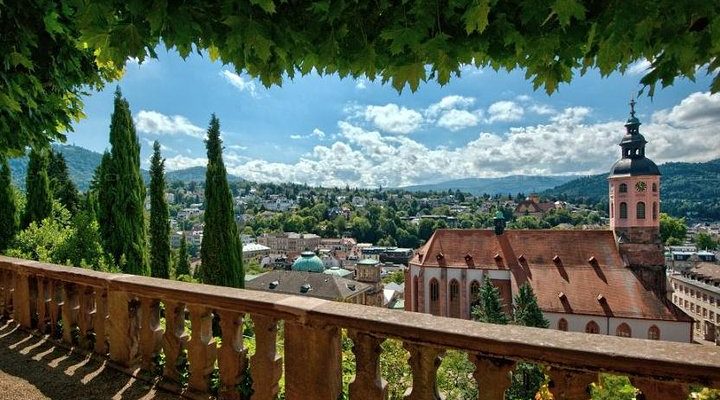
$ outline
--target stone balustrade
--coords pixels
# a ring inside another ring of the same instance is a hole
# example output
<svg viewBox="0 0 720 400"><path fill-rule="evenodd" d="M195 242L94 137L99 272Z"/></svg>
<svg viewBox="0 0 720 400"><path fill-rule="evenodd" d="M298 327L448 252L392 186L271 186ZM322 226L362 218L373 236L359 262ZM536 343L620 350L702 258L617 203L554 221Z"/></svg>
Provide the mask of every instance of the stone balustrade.
<svg viewBox="0 0 720 400"><path fill-rule="evenodd" d="M341 333L345 329L353 343L357 374L349 386L349 399L386 399L388 390L380 372L381 343L387 338L400 339L408 351L413 383L405 399L440 399L435 378L443 353L448 349L462 350L477 367L473 375L478 385L479 399L502 399L509 382L508 372L520 361L545 365L551 378L550 390L556 399L588 399L588 386L601 371L627 375L647 399L686 399L690 384L720 387L720 348L512 326L504 326L285 295L86 270L0 256L0 315L13 319L25 329L51 334L69 345L81 347L110 359L111 363L134 374L161 374L164 385L179 385L186 380L185 393L195 397L208 397L211 376L217 364L220 399L241 399L237 386L248 372L252 379L253 399L274 399L279 392L279 382L283 373L286 399L337 399L342 390ZM243 345L243 324L248 317L252 321L256 348L251 358ZM278 334L284 335L284 347L278 351ZM159 372L157 360L164 355L164 368ZM184 381L182 365L190 374ZM220 345L213 333L220 332Z"/></svg>

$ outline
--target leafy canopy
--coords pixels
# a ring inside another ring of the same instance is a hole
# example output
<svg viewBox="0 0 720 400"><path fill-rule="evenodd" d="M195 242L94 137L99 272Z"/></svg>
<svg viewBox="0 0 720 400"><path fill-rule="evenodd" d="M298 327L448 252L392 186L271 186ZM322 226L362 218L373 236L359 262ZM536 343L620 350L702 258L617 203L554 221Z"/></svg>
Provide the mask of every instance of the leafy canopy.
<svg viewBox="0 0 720 400"><path fill-rule="evenodd" d="M694 78L700 65L710 72L720 67L720 2L712 1L645 0L618 2L567 0L479 0L343 2L337 1L217 0L176 2L160 1L88 0L38 1L29 2L6 2L0 15L0 35L8 51L0 52L0 105L0 150L18 150L29 144L39 144L51 139L62 139L72 120L82 116L81 94L85 88L97 88L118 76L129 56L144 61L161 43L187 57L193 50L247 72L269 86L308 72L380 79L400 91L408 85L414 92L423 81L435 80L444 85L466 65L512 70L521 67L536 88L543 86L548 93L589 68L597 68L604 76L614 71L624 71L632 62L645 58L653 63L642 80L652 94L656 85L668 86L679 76ZM712 92L720 90L720 77L716 74L711 87Z"/></svg>

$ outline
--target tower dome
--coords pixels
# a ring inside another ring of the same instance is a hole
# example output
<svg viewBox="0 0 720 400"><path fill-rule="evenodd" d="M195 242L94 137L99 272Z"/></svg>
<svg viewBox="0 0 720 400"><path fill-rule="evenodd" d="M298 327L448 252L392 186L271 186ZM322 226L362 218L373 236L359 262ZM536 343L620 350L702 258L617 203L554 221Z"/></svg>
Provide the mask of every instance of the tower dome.
<svg viewBox="0 0 720 400"><path fill-rule="evenodd" d="M610 177L623 176L637 176L660 175L660 172L656 164L651 160L645 157L645 146L647 142L644 137L639 131L640 122L635 113L634 107L635 101L630 102L631 108L631 113L625 125L626 129L626 133L619 144L622 149L621 159L614 163L610 171Z"/></svg>
<svg viewBox="0 0 720 400"><path fill-rule="evenodd" d="M291 267L293 271L318 272L324 272L325 269L322 261L314 252L310 251L301 252L301 256L295 260Z"/></svg>

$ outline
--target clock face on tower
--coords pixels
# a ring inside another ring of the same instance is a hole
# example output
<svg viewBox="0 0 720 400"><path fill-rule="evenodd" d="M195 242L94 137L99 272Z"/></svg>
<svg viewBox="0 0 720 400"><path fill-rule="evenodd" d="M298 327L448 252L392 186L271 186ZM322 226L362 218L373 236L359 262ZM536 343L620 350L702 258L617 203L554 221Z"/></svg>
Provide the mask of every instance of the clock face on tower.
<svg viewBox="0 0 720 400"><path fill-rule="evenodd" d="M645 182L640 181L635 184L635 187L638 192L643 192L646 190L647 186Z"/></svg>

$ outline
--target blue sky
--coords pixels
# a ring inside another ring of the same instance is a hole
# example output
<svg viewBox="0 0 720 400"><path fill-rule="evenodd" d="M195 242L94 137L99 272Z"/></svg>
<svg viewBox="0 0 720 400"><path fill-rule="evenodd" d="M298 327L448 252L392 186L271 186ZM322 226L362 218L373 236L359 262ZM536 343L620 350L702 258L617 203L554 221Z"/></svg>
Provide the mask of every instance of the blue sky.
<svg viewBox="0 0 720 400"><path fill-rule="evenodd" d="M616 145L622 136L630 97L640 89L639 81L646 64L636 63L624 74L602 78L593 70L548 97L542 89L535 92L522 71L498 72L470 67L444 87L432 82L424 83L415 94L408 89L399 94L388 84L313 74L268 89L244 74L236 75L234 68L195 54L184 61L173 51L159 51L159 59L143 63L129 62L124 77L118 82L131 107L142 146L143 166L147 166L152 140L160 140L169 170L205 164L205 150L202 138L212 112L220 118L225 148L225 160L230 172L257 181L291 181L315 185L398 186L460 178L501 176L515 174L585 174L605 171L620 152ZM655 98L639 97L637 108L648 142L648 154L658 161L704 161L720 156L720 145L711 145L720 115L720 97L707 93L711 78L701 73L696 82L681 80L671 87L656 91ZM75 125L75 133L68 134L68 142L100 152L107 147L114 83L84 99L87 118Z"/></svg>

